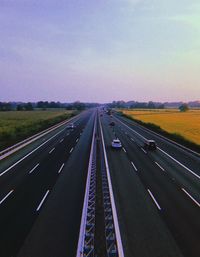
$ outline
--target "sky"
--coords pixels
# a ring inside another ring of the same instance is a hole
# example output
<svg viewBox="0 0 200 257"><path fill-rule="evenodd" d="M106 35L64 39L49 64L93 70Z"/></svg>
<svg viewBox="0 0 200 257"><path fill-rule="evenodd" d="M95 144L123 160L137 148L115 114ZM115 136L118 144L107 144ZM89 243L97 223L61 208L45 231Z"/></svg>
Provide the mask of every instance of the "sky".
<svg viewBox="0 0 200 257"><path fill-rule="evenodd" d="M114 100L159 101L183 101L200 100L200 0L194 0L49 0L0 0L0 101L37 101L41 100L71 102L78 100L88 102L109 102Z"/></svg>

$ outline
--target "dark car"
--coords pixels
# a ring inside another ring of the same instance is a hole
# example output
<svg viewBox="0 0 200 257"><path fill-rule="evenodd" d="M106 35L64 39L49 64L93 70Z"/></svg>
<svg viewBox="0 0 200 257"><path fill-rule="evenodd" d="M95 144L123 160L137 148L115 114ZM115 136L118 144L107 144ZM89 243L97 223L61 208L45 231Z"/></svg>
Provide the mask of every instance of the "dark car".
<svg viewBox="0 0 200 257"><path fill-rule="evenodd" d="M145 141L144 145L144 149L149 150L156 150L157 148L156 142L153 140L148 140L146 141Z"/></svg>
<svg viewBox="0 0 200 257"><path fill-rule="evenodd" d="M110 125L111 126L115 126L115 122L114 121L110 122L109 126Z"/></svg>

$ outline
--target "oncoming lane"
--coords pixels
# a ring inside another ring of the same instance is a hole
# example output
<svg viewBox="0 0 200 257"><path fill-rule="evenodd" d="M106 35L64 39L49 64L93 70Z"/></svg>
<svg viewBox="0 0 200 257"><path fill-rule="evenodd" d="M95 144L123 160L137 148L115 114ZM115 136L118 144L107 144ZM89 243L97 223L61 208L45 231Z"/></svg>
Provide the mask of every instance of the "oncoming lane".
<svg viewBox="0 0 200 257"><path fill-rule="evenodd" d="M27 235L38 216L45 206L57 180L63 173L64 167L72 153L69 153L71 148L76 149L77 144L76 139L79 138L81 132L88 122L90 115L89 113L86 117L85 114L80 120L75 129L71 130L65 130L55 137L42 147L13 167L6 173L0 177L0 183L1 187L0 192L0 198L2 202L0 206L0 225L1 229L0 236L0 256L5 257L16 256L16 254L23 243ZM62 142L59 141L63 138Z"/></svg>

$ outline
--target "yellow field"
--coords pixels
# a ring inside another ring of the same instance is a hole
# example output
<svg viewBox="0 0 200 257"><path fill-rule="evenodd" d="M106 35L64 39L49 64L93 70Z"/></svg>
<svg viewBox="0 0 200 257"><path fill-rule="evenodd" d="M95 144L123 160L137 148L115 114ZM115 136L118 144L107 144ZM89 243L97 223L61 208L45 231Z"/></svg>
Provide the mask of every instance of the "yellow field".
<svg viewBox="0 0 200 257"><path fill-rule="evenodd" d="M187 139L196 143L196 144L200 144L200 110L190 110L187 112L181 112L178 110L174 109L170 109L166 110L167 109L146 110L142 109L144 110L121 110L123 113L132 117L135 119L140 120L147 123L153 123L159 126L166 131L172 133L177 133L183 136Z"/></svg>

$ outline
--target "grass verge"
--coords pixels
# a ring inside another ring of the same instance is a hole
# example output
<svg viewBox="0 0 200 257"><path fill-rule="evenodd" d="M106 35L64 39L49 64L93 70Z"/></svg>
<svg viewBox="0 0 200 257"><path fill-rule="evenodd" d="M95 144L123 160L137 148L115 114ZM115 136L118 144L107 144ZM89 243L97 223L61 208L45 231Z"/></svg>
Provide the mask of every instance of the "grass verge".
<svg viewBox="0 0 200 257"><path fill-rule="evenodd" d="M164 130L159 126L153 123L145 122L135 119L132 117L121 112L118 112L118 114L143 126L155 132L164 136L169 139L174 141L186 147L191 149L192 150L197 152L200 153L200 145L193 142L185 138L185 137L178 133L170 133Z"/></svg>
<svg viewBox="0 0 200 257"><path fill-rule="evenodd" d="M60 122L66 119L68 119L78 114L78 111L68 111L58 112L54 111L50 112L51 111L40 111L42 112L34 111L27 112L8 112L0 113L0 151L4 150L4 149L25 139Z"/></svg>

